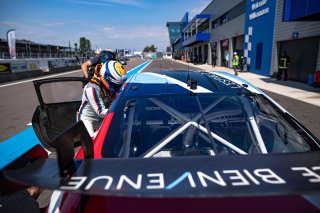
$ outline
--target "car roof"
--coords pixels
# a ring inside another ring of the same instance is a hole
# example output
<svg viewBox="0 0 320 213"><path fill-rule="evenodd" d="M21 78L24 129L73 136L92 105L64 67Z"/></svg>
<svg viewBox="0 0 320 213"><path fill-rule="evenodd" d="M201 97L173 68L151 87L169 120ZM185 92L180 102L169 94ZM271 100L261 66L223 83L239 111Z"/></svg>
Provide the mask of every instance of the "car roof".
<svg viewBox="0 0 320 213"><path fill-rule="evenodd" d="M173 94L190 94L190 92L195 93L234 93L234 95L239 95L247 92L251 92L257 94L261 94L271 101L275 105L284 112L289 112L261 90L253 85L249 82L239 77L227 72L217 71L189 70L164 70L166 71L146 72L142 72L131 76L128 80L128 89L124 92L123 96L147 96ZM195 80L197 83L197 90L192 90L188 84L188 80Z"/></svg>
<svg viewBox="0 0 320 213"><path fill-rule="evenodd" d="M197 93L219 93L223 92L242 93L244 92L244 88L252 92L260 94L263 92L256 88L248 82L224 72L211 72L199 71L177 70L170 70L171 71L145 72L139 73L135 75L130 78L129 83L130 87L126 95L145 95L170 94L189 94L190 92ZM194 89L190 88L190 81L196 82L198 88Z"/></svg>

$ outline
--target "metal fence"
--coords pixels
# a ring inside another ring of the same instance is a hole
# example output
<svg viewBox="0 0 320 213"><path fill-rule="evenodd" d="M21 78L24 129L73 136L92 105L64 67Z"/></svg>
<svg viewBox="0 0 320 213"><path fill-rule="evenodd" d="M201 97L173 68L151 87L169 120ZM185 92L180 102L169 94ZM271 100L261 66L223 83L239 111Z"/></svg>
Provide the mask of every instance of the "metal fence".
<svg viewBox="0 0 320 213"><path fill-rule="evenodd" d="M80 57L79 53L71 52L63 52L61 53L49 53L51 54L45 53L16 53L16 58L19 59L45 58L72 58L77 56L80 58L85 58L94 56L94 54L81 54L81 56ZM0 59L10 59L10 54L7 52L1 52L0 55Z"/></svg>

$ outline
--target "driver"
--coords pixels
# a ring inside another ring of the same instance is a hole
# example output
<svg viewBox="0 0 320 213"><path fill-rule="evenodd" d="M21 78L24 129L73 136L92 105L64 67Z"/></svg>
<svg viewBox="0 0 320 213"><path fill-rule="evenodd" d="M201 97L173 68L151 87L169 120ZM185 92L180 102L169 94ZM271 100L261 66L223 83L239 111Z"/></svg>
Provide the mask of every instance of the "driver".
<svg viewBox="0 0 320 213"><path fill-rule="evenodd" d="M94 72L94 76L90 79L89 83L85 85L83 92L81 105L77 113L77 121L82 120L88 131L91 137L94 137L94 133L99 127L102 121L102 118L107 114L108 110L104 102L104 100L108 99L112 100L126 79L126 71L122 65L116 61L112 60L102 64L98 64L95 68Z"/></svg>
<svg viewBox="0 0 320 213"><path fill-rule="evenodd" d="M105 61L112 60L116 60L116 55L111 49L108 49L101 51L98 55L90 59L81 64L81 68L85 78L89 80L93 77L94 73L94 69L97 65L102 63L103 64L107 62Z"/></svg>

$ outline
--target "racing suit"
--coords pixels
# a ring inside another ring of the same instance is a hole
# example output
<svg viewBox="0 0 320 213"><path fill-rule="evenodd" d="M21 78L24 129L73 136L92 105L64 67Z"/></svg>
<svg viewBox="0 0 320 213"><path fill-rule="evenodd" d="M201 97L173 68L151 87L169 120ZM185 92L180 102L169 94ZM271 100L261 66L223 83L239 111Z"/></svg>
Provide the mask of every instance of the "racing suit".
<svg viewBox="0 0 320 213"><path fill-rule="evenodd" d="M99 127L105 115L107 114L108 110L105 106L104 101L103 101L105 97L102 90L98 85L91 82L87 83L89 84L86 84L83 90L82 101L82 103L77 113L77 121L82 120L87 129L90 136L94 137L95 132Z"/></svg>

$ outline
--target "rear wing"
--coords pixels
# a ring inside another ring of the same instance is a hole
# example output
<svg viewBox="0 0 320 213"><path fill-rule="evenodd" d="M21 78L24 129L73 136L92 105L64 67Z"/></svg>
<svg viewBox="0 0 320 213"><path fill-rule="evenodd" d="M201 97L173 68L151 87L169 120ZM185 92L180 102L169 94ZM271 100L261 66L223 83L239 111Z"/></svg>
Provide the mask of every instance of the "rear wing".
<svg viewBox="0 0 320 213"><path fill-rule="evenodd" d="M223 156L187 158L183 157L178 158L120 159L102 159L96 160L92 159L78 160L74 161L77 170L69 177L62 177L59 173L59 167L57 161L53 159L39 159L30 164L18 169L4 171L4 176L10 180L21 184L38 186L50 189L54 189L90 195L136 197L229 197L287 195L311 195L320 193L320 161L319 152L310 153L275 155L235 156Z"/></svg>
<svg viewBox="0 0 320 213"><path fill-rule="evenodd" d="M58 151L58 160L41 158L25 164L17 168L6 168L2 174L9 180L20 184L38 186L50 189L55 189L89 195L136 197L177 197L181 198L194 197L235 197L258 196L289 195L311 195L320 194L320 151L297 153L245 155L208 156L165 158L142 158L120 159L116 158L102 159L92 159L92 145L84 130L83 122L79 122L59 136L57 149L63 148L64 152ZM80 130L80 143L85 153L85 160L73 160L72 156L74 140L69 140L78 134Z"/></svg>
<svg viewBox="0 0 320 213"><path fill-rule="evenodd" d="M0 165L0 171L13 162L27 153L32 151L35 148L39 150L39 153L35 152L34 152L33 156L41 156L46 157L47 155L46 151L42 147L42 146L33 129L31 127L27 129L18 134L13 137L6 140L0 143L0 154L1 158Z"/></svg>
<svg viewBox="0 0 320 213"><path fill-rule="evenodd" d="M23 167L26 165L31 164L36 160L40 158L47 158L49 153L43 148L34 131L33 128L28 128L22 132L0 143L0 154L1 158L0 163L0 189L1 195L3 195L28 187L26 186L30 184L17 184L16 182L12 182L5 178L4 179L3 173L5 169L15 169Z"/></svg>

